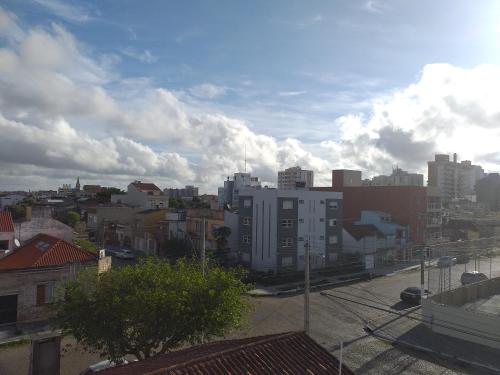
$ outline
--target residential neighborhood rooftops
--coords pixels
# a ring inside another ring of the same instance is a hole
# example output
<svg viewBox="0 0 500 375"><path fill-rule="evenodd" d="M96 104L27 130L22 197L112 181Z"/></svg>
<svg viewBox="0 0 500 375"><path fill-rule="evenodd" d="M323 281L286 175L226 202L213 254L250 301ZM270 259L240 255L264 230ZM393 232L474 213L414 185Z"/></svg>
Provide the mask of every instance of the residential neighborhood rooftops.
<svg viewBox="0 0 500 375"><path fill-rule="evenodd" d="M45 234L38 234L27 243L0 260L0 270L7 270L31 268L37 268L55 266L60 266L69 263L77 263L95 261L97 260L96 255L85 250L75 245L55 237Z"/></svg>
<svg viewBox="0 0 500 375"><path fill-rule="evenodd" d="M339 373L339 361L326 350L309 337L303 332L290 332L286 333L232 340L219 341L196 346L161 355L145 360L105 370L102 374L107 375L151 374L158 375L191 374L207 375L226 374L250 374L254 375L265 374L323 374L334 375ZM342 365L342 374L349 375L355 374L347 366Z"/></svg>
<svg viewBox="0 0 500 375"><path fill-rule="evenodd" d="M12 218L10 211L1 211L0 214L0 232L14 232L14 226Z"/></svg>
<svg viewBox="0 0 500 375"><path fill-rule="evenodd" d="M137 190L145 192L152 191L162 191L153 183L144 183L140 181L136 181L131 184L137 189Z"/></svg>

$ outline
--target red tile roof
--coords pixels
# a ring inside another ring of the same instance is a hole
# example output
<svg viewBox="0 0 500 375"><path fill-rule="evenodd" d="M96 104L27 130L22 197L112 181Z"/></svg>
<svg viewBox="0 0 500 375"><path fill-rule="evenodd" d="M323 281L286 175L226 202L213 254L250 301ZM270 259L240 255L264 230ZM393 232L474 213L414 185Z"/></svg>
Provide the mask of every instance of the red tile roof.
<svg viewBox="0 0 500 375"><path fill-rule="evenodd" d="M147 183L137 182L133 182L132 185L136 187L139 191L146 191L144 192L151 191L162 191L153 183Z"/></svg>
<svg viewBox="0 0 500 375"><path fill-rule="evenodd" d="M94 254L68 242L46 234L38 234L30 240L30 242L24 245L0 260L0 270L5 270L18 269L46 267L63 265L69 263L80 263L93 261L97 261L97 256Z"/></svg>
<svg viewBox="0 0 500 375"><path fill-rule="evenodd" d="M14 226L12 218L10 211L1 211L0 214L0 232L14 232Z"/></svg>
<svg viewBox="0 0 500 375"><path fill-rule="evenodd" d="M210 343L176 351L138 362L120 366L103 371L101 375L175 375L186 374L206 375L229 374L236 375L285 374L338 375L339 361L326 350L302 332L289 332L279 334L234 340L227 340ZM355 375L347 366L342 365L342 374L349 375Z"/></svg>

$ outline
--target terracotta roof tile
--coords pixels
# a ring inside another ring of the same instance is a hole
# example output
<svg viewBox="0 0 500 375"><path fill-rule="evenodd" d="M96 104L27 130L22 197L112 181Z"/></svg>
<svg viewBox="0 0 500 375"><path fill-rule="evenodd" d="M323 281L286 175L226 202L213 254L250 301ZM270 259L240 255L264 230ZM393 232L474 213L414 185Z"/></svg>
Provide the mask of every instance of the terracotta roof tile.
<svg viewBox="0 0 500 375"><path fill-rule="evenodd" d="M0 214L0 232L14 232L14 226L12 218L10 211L1 211Z"/></svg>
<svg viewBox="0 0 500 375"><path fill-rule="evenodd" d="M338 374L339 361L322 347L302 332L289 332L285 333L234 340L227 340L210 343L176 351L138 362L120 366L103 371L102 375L129 375L133 374L152 375L171 375L186 374L209 375L225 374L242 375L258 375L262 374L271 375L284 373L288 374L333 375ZM347 366L342 365L342 374L349 375L355 374Z"/></svg>
<svg viewBox="0 0 500 375"><path fill-rule="evenodd" d="M35 268L63 265L67 263L79 263L93 261L97 261L97 256L73 244L46 234L39 234L34 237L26 244L16 250L12 253L0 260L0 270Z"/></svg>
<svg viewBox="0 0 500 375"><path fill-rule="evenodd" d="M149 183L135 182L131 184L134 185L138 190L143 191L162 191L153 183Z"/></svg>

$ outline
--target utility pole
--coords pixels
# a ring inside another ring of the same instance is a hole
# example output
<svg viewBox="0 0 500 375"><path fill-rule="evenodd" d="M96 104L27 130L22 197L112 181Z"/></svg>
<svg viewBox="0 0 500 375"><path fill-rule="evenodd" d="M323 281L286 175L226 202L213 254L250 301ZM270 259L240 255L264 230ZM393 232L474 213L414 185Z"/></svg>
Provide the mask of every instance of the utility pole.
<svg viewBox="0 0 500 375"><path fill-rule="evenodd" d="M421 262L421 276L420 280L421 288L421 293L420 295L422 300L424 298L425 282L425 268L424 249L426 249L422 247L421 250L420 258Z"/></svg>
<svg viewBox="0 0 500 375"><path fill-rule="evenodd" d="M310 238L309 238L305 245L305 258L304 256L305 264L304 268L305 278L304 301L304 330L308 336L309 334L309 313L310 315L309 306L309 297L310 287L309 266L310 244Z"/></svg>
<svg viewBox="0 0 500 375"><path fill-rule="evenodd" d="M205 232L205 218L203 215L202 222L201 235L202 239L201 248L201 258L202 270L204 276L205 274L205 256L206 251Z"/></svg>
<svg viewBox="0 0 500 375"><path fill-rule="evenodd" d="M341 341L340 344L340 349L339 362L339 366L338 375L340 375L342 374L343 350L343 341Z"/></svg>

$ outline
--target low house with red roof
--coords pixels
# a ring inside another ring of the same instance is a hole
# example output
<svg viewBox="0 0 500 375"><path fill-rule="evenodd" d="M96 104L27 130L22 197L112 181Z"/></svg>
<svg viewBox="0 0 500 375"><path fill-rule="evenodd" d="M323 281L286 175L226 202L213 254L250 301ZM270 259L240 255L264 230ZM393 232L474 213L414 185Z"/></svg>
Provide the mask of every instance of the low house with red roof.
<svg viewBox="0 0 500 375"><path fill-rule="evenodd" d="M38 234L27 243L9 254L0 260L0 324L16 324L20 326L39 321L43 321L51 318L51 312L48 306L52 301L55 288L60 284L74 277L81 267L89 266L96 267L97 273L97 256L73 244L47 234Z"/></svg>
<svg viewBox="0 0 500 375"><path fill-rule="evenodd" d="M175 375L182 374L215 375L237 374L246 375L295 374L326 375L354 375L354 372L332 355L303 332L289 332L277 334L231 340L217 341L180 350L157 356L141 361L119 366L102 371L102 375Z"/></svg>
<svg viewBox="0 0 500 375"><path fill-rule="evenodd" d="M143 209L161 209L168 208L168 201L169 197L162 192L162 190L153 183L147 183L140 181L134 181L128 185L127 192L126 194L115 194L111 195L111 203L119 203Z"/></svg>
<svg viewBox="0 0 500 375"><path fill-rule="evenodd" d="M15 234L14 225L10 211L0 211L0 259L9 252L14 250L15 244L14 242L15 238Z"/></svg>

